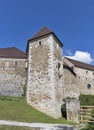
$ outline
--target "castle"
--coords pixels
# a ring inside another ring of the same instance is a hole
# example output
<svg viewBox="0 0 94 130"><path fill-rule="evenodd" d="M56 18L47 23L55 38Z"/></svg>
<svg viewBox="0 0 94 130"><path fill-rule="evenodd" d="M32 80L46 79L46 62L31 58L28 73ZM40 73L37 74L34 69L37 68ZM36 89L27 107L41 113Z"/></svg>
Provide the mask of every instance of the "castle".
<svg viewBox="0 0 94 130"><path fill-rule="evenodd" d="M25 53L18 49L14 47L10 48L6 48L0 49L0 95L15 96L22 96L24 93L24 86L26 83L26 99L28 104L29 104L40 111L41 111L55 118L57 118L61 117L61 111L62 99L68 97L74 97L78 99L78 98L81 93L84 94L94 94L94 66L84 63L67 58L62 56L62 49L63 45L61 41L58 38L53 31L50 30L46 27L44 27L35 35L30 39L29 39L27 44L26 53Z"/></svg>

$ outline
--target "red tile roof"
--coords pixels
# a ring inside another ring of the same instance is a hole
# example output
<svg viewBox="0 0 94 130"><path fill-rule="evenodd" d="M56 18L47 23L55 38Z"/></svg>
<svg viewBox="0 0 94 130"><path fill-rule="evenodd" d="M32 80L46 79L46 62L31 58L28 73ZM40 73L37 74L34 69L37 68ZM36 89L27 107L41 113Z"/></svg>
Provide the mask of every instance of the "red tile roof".
<svg viewBox="0 0 94 130"><path fill-rule="evenodd" d="M13 47L9 48L0 48L0 58L13 58L26 59L26 54L17 48L16 47Z"/></svg>

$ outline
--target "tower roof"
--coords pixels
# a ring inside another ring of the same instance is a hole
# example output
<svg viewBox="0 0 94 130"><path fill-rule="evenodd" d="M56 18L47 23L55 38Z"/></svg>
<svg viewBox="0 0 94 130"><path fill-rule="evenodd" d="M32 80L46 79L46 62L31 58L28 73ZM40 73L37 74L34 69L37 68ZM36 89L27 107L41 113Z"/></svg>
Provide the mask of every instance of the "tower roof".
<svg viewBox="0 0 94 130"><path fill-rule="evenodd" d="M48 36L48 35L52 34L60 44L62 46L64 45L62 43L57 36L56 37L55 33L46 27L43 27L42 29L31 38L28 40L27 49L26 47L26 52L28 52L28 49L29 41L35 40L44 36Z"/></svg>
<svg viewBox="0 0 94 130"><path fill-rule="evenodd" d="M54 35L57 40L61 45L62 46L63 46L62 42L61 42L57 36L56 36L54 32L48 29L47 27L43 27L43 28L30 39L29 38L28 42L32 40L36 40L38 38L52 34L53 35Z"/></svg>
<svg viewBox="0 0 94 130"><path fill-rule="evenodd" d="M31 39L34 39L48 34L53 33L53 32L46 27L43 27L37 34L36 32L36 36L35 34Z"/></svg>

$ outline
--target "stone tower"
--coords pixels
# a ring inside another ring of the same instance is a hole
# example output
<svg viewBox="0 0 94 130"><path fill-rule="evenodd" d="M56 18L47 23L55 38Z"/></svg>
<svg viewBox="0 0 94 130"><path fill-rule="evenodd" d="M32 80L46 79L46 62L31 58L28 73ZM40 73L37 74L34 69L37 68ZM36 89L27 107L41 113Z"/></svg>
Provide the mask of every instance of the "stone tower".
<svg viewBox="0 0 94 130"><path fill-rule="evenodd" d="M28 63L28 70L27 89L27 100L28 104L29 104L38 110L47 114L55 118L57 118L61 117L61 107L63 95L63 87L62 83L63 75L62 54L62 44L55 34L55 33L49 30L48 28L44 27L34 36L28 41L27 49Z"/></svg>

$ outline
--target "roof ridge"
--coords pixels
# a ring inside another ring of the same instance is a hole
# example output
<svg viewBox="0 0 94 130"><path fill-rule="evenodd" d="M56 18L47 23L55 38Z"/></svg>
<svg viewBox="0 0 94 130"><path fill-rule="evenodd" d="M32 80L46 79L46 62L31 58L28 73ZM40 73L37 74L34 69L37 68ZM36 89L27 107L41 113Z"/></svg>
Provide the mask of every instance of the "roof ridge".
<svg viewBox="0 0 94 130"><path fill-rule="evenodd" d="M92 65L88 63L87 63L77 60L71 58L65 57L66 58L70 60L75 61L80 63L85 64L92 66L94 66L94 65Z"/></svg>
<svg viewBox="0 0 94 130"><path fill-rule="evenodd" d="M50 33L54 33L52 31L45 26L46 27L44 27L34 35L31 39L39 37Z"/></svg>
<svg viewBox="0 0 94 130"><path fill-rule="evenodd" d="M0 48L1 49L6 49L17 48L15 47L6 47L4 48Z"/></svg>
<svg viewBox="0 0 94 130"><path fill-rule="evenodd" d="M76 66L82 68L92 70L94 71L94 65L93 65L79 61L78 61L74 59L65 57L65 58L71 62Z"/></svg>

